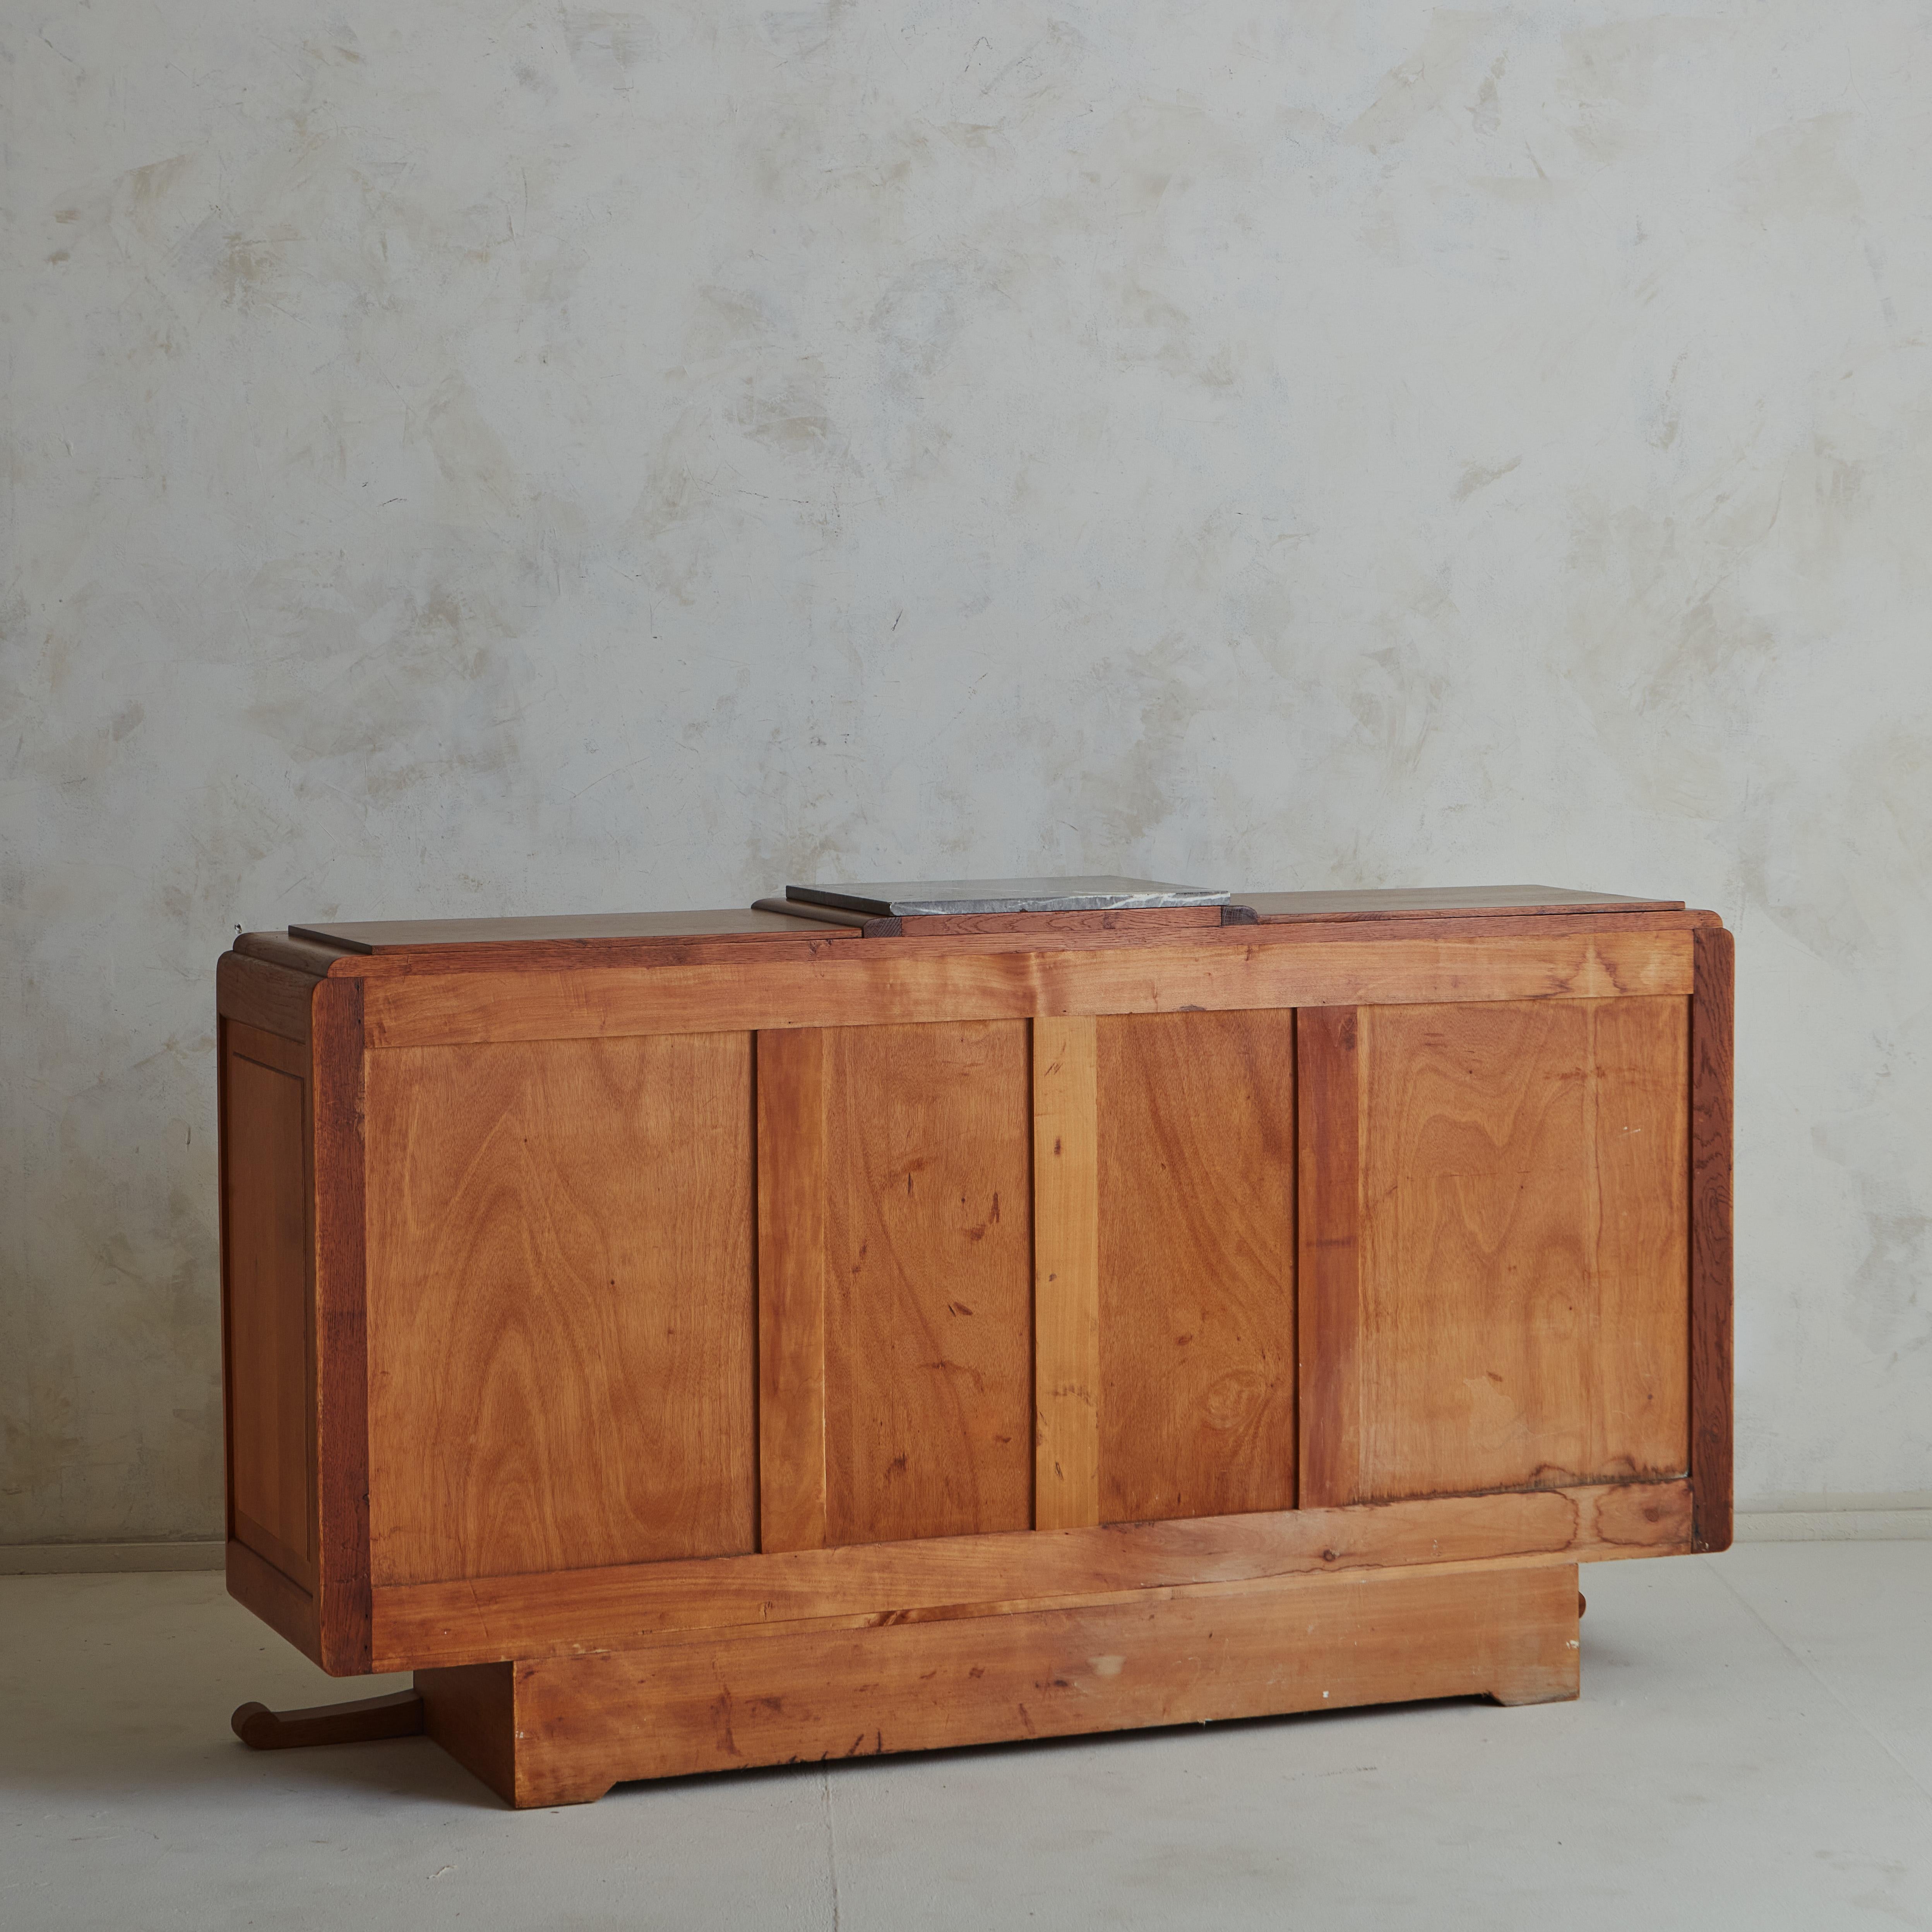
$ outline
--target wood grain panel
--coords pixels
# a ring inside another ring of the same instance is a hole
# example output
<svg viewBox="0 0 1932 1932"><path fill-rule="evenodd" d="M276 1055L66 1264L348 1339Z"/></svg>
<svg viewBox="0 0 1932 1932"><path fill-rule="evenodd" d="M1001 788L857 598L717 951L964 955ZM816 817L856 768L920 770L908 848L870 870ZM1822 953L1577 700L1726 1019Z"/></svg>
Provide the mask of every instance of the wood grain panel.
<svg viewBox="0 0 1932 1932"><path fill-rule="evenodd" d="M828 1540L867 1542L1025 1527L1032 1520L1033 1396L1028 1039L1023 1024L971 1024L840 1029L827 1034L825 1386Z"/></svg>
<svg viewBox="0 0 1932 1932"><path fill-rule="evenodd" d="M1360 1326L1361 1114L1358 1059L1358 1009L1339 1006L1303 1010L1297 1018L1299 1498L1302 1508L1312 1510L1348 1504L1360 1496L1361 1423L1358 1352Z"/></svg>
<svg viewBox="0 0 1932 1932"><path fill-rule="evenodd" d="M854 1628L1123 1600L1144 1592L1287 1575L1329 1575L1450 1562L1600 1561L1688 1551L1691 1535L1690 1486L1683 1480L1432 1498L1336 1510L1306 1510L870 1545L385 1588L376 1592L376 1669L388 1670L580 1654L741 1629Z"/></svg>
<svg viewBox="0 0 1932 1932"><path fill-rule="evenodd" d="M816 1548L826 1540L825 1394L827 1165L824 1033L806 1030L757 1036L760 1486L761 1498L759 1547L766 1552Z"/></svg>
<svg viewBox="0 0 1932 1932"><path fill-rule="evenodd" d="M367 1022L372 1047L752 1029L947 1023L1053 1016L1260 1009L1377 1002L1462 1002L1690 994L1692 976L1690 931L1600 932L1601 918L1585 917L1551 934L1551 920L1526 919L1528 937L1307 938L1293 926L1200 928L1186 940L1147 942L1130 932L1095 934L1112 946L1016 950L1002 937L822 943L808 956L778 961L752 956L712 964L610 968L606 970L412 973L367 980Z"/></svg>
<svg viewBox="0 0 1932 1932"><path fill-rule="evenodd" d="M1352 1309L1339 1294L1308 1338L1304 1400L1340 1365L1356 1410L1355 1494L1328 1502L1681 1474L1688 1465L1688 1006L1680 1000L1363 1009L1356 1014L1360 1139L1356 1300ZM1346 1201L1318 1202L1322 1220L1346 1222ZM1310 1419L1311 1434L1346 1432L1327 1417Z"/></svg>
<svg viewBox="0 0 1932 1932"><path fill-rule="evenodd" d="M1486 1695L1510 1705L1574 1698L1579 1681L1576 1570L1562 1564L1502 1570L1436 1569L1352 1579L1276 1579L1174 1593L1165 1600L996 1616L940 1625L914 1623L855 1632L746 1637L509 1666L474 1678L475 1720L430 1729L480 1777L518 1808L590 1801L622 1780L794 1762L1450 1696ZM418 1682L433 1713L430 1672Z"/></svg>
<svg viewBox="0 0 1932 1932"><path fill-rule="evenodd" d="M1100 1521L1100 1465L1099 1191L1096 1110L1097 1024L1090 1018L1039 1018L1032 1027L1035 1379L1035 1526L1059 1530Z"/></svg>
<svg viewBox="0 0 1932 1932"><path fill-rule="evenodd" d="M1186 1013L1105 1018L1098 1022L1101 1509L1104 1520L1117 1522L1291 1508L1296 1500L1294 1013L1282 1011Z"/></svg>
<svg viewBox="0 0 1932 1932"><path fill-rule="evenodd" d="M312 1411L314 1346L310 1264L308 1054L303 1047L233 1019L226 1023L225 1201L228 1421L231 1534L308 1593L315 1588L315 1475Z"/></svg>
<svg viewBox="0 0 1932 1932"><path fill-rule="evenodd" d="M1698 1548L1711 1551L1726 1550L1732 1540L1732 1298L1733 938L1728 932L1714 930L1697 934L1691 1018L1690 1238L1691 1462Z"/></svg>
<svg viewBox="0 0 1932 1932"><path fill-rule="evenodd" d="M751 1042L741 1034L372 1054L369 1064L371 1546L376 1580L392 1583L749 1550L754 1538Z"/></svg>

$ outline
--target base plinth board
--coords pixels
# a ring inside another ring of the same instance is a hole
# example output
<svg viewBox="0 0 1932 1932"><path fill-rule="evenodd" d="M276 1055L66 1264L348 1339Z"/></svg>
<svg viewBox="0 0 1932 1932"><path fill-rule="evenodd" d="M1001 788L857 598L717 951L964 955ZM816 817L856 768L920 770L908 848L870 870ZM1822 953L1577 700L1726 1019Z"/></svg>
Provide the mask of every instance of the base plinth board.
<svg viewBox="0 0 1932 1932"><path fill-rule="evenodd" d="M1570 1565L1449 1568L1280 1579L1144 1592L1130 1601L840 1629L711 1634L600 1654L418 1671L426 1731L490 1787L518 1808L591 1802L619 1782L721 1770L1466 1695L1486 1695L1506 1706L1574 1699L1579 1693L1577 1569Z"/></svg>

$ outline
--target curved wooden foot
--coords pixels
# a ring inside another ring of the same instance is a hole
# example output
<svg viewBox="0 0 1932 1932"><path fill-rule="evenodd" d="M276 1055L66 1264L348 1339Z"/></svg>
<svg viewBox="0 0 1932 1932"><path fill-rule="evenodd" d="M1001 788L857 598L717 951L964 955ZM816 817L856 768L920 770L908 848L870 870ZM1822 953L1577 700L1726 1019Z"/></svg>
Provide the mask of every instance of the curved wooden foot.
<svg viewBox="0 0 1932 1932"><path fill-rule="evenodd" d="M231 1725L236 1736L252 1750L269 1750L380 1741L421 1734L424 1729L423 1702L417 1690L409 1689L362 1700L278 1713L256 1701L243 1704L232 1714Z"/></svg>

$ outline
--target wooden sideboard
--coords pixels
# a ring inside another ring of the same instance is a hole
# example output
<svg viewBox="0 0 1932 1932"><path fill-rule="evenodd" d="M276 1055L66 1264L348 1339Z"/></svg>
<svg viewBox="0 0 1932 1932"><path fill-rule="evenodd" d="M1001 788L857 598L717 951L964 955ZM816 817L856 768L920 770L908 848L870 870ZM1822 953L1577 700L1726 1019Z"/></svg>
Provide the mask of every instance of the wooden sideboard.
<svg viewBox="0 0 1932 1932"><path fill-rule="evenodd" d="M620 1779L1472 1693L1514 1704L1577 1694L1580 1562L1725 1548L1730 1538L1732 940L1714 915L1671 904L1504 887L1441 892L1244 895L1227 908L820 921L775 910L316 928L242 937L218 967L229 1589L329 1672L416 1672L406 1715L518 1806L592 1799Z"/></svg>

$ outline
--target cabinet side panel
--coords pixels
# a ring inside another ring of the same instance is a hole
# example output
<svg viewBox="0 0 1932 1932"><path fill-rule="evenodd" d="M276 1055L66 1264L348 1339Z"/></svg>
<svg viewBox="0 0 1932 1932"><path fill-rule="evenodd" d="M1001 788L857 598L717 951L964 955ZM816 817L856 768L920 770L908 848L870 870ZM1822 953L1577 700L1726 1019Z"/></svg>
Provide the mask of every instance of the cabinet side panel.
<svg viewBox="0 0 1932 1932"><path fill-rule="evenodd" d="M1682 999L1640 999L1359 1010L1361 1106L1360 1499L1683 1474L1688 1460L1688 1009Z"/></svg>
<svg viewBox="0 0 1932 1932"><path fill-rule="evenodd" d="M767 1552L820 1547L826 1542L825 1348L826 1153L824 1034L814 1029L760 1034L756 1036L760 1549Z"/></svg>
<svg viewBox="0 0 1932 1932"><path fill-rule="evenodd" d="M827 1540L857 1544L1029 1527L1032 1517L1033 1388L1028 1027L1017 1021L837 1029L826 1034L827 1170L825 1370Z"/></svg>
<svg viewBox="0 0 1932 1932"><path fill-rule="evenodd" d="M1108 1017L1098 1021L1101 1514L1105 1521L1143 1520L1293 1508L1296 1499L1294 1013L1262 1010Z"/></svg>
<svg viewBox="0 0 1932 1932"><path fill-rule="evenodd" d="M370 1514L372 1568L380 1584L748 1552L755 1542L751 1039L742 1034L376 1052L368 1059Z"/></svg>
<svg viewBox="0 0 1932 1932"><path fill-rule="evenodd" d="M1691 1269L1692 1474L1697 1547L1717 1552L1730 1547L1732 1532L1732 1340L1733 938L1718 928L1697 933L1692 1014Z"/></svg>
<svg viewBox="0 0 1932 1932"><path fill-rule="evenodd" d="M306 1082L268 1059L287 1061L288 1046L232 1021L226 1026L226 1148L224 1151L228 1293L228 1375L232 1528L234 1538L311 1594L315 1580L310 1390L311 1353Z"/></svg>

